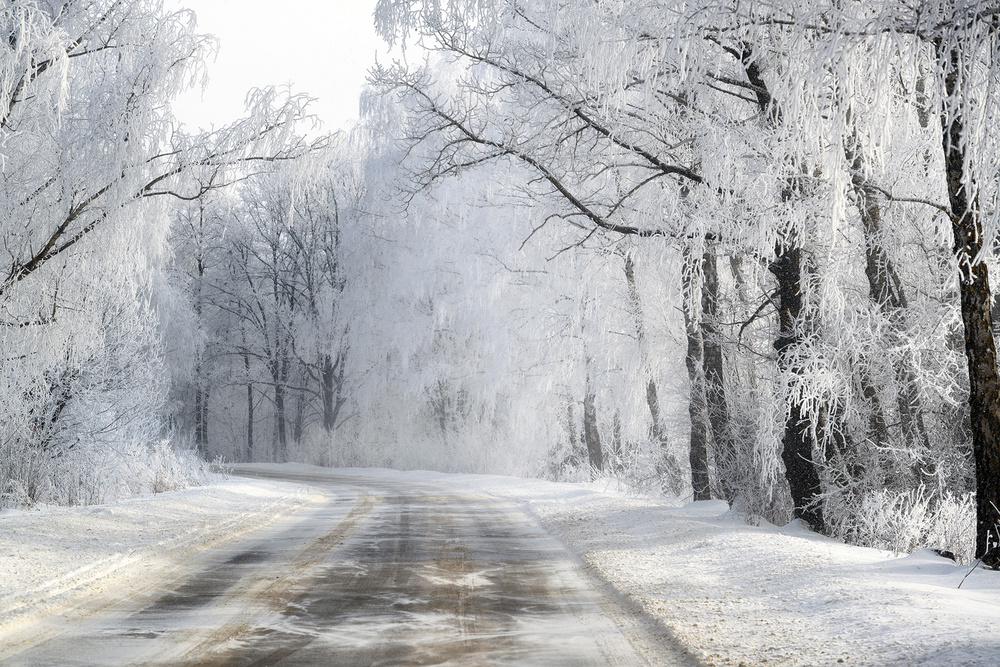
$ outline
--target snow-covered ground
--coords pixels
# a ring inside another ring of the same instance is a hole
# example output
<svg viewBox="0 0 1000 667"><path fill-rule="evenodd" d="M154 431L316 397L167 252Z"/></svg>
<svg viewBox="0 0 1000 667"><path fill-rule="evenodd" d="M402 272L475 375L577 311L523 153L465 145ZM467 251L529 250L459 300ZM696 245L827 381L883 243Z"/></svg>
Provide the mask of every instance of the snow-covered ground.
<svg viewBox="0 0 1000 667"><path fill-rule="evenodd" d="M484 491L519 501L543 526L566 543L621 596L628 597L670 628L675 638L700 660L709 665L1000 665L1000 572L973 570L927 551L901 557L876 550L849 546L811 532L796 523L783 527L751 526L729 517L724 503L715 501L686 504L631 497L609 482L575 485L492 477L462 477L462 482Z"/></svg>
<svg viewBox="0 0 1000 667"><path fill-rule="evenodd" d="M1000 573L976 570L958 587L970 570L926 551L904 557L844 545L795 526L749 526L727 516L725 504L714 502L687 504L631 496L612 482L565 484L500 477L414 472L378 471L378 475L495 495L514 502L577 553L590 570L605 581L631 611L661 620L675 640L707 665L885 665L892 664L979 665L1000 663ZM58 613L86 598L115 593L169 575L172 565L217 543L244 535L317 497L303 486L270 482L234 480L211 486L96 507L0 512L0 636L41 616ZM340 470L337 475L371 476L374 471ZM306 466L278 466L292 473Z"/></svg>
<svg viewBox="0 0 1000 667"><path fill-rule="evenodd" d="M214 547L252 532L322 496L306 486L238 478L226 481L221 478L217 484L91 507L51 507L0 511L0 660L5 639L13 641L14 633L38 620L60 615L86 602L91 612L94 600L104 597L110 601L135 595L148 586L169 578L179 565Z"/></svg>

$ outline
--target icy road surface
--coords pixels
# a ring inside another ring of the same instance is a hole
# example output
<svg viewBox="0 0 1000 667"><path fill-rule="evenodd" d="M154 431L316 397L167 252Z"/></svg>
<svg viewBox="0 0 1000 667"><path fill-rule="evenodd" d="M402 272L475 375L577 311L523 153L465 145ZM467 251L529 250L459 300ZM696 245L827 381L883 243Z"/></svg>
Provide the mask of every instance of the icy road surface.
<svg viewBox="0 0 1000 667"><path fill-rule="evenodd" d="M385 478L376 471L346 475L322 471L266 471L259 468L243 472L320 487L326 497L280 520L248 540L218 550L209 558L196 559L172 588L142 600L114 605L49 630L47 639L5 659L4 665L224 664L243 665L604 665L687 664L660 642L643 633L634 618L584 573L576 557L509 501L441 485Z"/></svg>

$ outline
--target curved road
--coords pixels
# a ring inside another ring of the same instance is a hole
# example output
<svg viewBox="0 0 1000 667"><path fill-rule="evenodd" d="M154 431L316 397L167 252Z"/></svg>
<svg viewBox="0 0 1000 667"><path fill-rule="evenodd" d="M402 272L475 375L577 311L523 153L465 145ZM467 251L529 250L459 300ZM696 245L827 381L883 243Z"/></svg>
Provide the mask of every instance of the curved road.
<svg viewBox="0 0 1000 667"><path fill-rule="evenodd" d="M322 488L328 496L250 539L198 562L174 588L141 603L111 608L61 627L46 640L10 658L5 665L187 664L208 665L607 665L687 664L639 625L584 573L573 555L510 502L438 486L381 479L376 471L293 473L243 469L240 474L303 482ZM631 640L612 619L619 619Z"/></svg>

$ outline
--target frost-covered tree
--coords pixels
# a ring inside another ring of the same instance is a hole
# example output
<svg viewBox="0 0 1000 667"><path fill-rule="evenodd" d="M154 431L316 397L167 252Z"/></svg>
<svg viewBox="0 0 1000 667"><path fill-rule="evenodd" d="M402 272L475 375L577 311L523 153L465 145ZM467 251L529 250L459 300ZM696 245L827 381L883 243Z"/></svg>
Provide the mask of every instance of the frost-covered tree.
<svg viewBox="0 0 1000 667"><path fill-rule="evenodd" d="M182 133L170 114L169 99L200 76L214 42L196 33L191 12L168 12L156 0L83 0L72 2L13 0L0 7L0 236L0 357L4 380L0 394L5 470L0 477L0 492L15 502L38 499L79 500L66 488L91 489L90 499L130 490L149 457L146 451L161 435L156 416L163 394L153 314L148 305L166 230L165 206L168 199L199 197L262 161L294 157L307 147L288 142L288 124L302 116L304 100L259 90L251 99L250 117L214 133L193 136ZM92 479L80 484L70 483L73 470Z"/></svg>
<svg viewBox="0 0 1000 667"><path fill-rule="evenodd" d="M348 280L343 243L344 228L356 223L361 186L345 140L335 139L334 146L307 159L284 163L267 172L250 176L222 196L177 210L172 241L175 252L173 285L186 293L191 315L206 342L175 357L174 391L181 403L179 414L194 415L184 421L200 447L213 454L248 459L297 457L307 437L330 445L345 416L349 321L342 301ZM207 435L211 430L220 436L211 443Z"/></svg>
<svg viewBox="0 0 1000 667"><path fill-rule="evenodd" d="M976 553L984 555L996 530L994 414L996 367L989 328L987 259L996 219L990 171L995 88L990 46L995 36L993 7L957 2L884 3L804 2L789 6L688 3L421 2L382 0L376 23L389 38L416 40L436 53L424 69L386 68L375 71L376 83L401 93L413 113L407 130L416 182L421 186L489 164L520 163L530 174L519 187L594 238L607 233L666 240L688 257L684 270L691 384L691 425L713 433L716 458L728 462L698 474L718 477L721 493L736 480L748 492L774 498L776 472L783 469L794 513L818 529L858 536L860 508L882 489L898 494L930 494L938 504L965 493L971 470L964 456L974 454L979 511ZM965 328L968 375L963 376L952 340L959 315ZM972 452L961 438L963 386L970 392ZM950 281L955 269L941 230L951 229L960 276L957 287ZM730 272L720 272L718 259L729 257ZM745 470L756 470L757 481L746 485Z"/></svg>

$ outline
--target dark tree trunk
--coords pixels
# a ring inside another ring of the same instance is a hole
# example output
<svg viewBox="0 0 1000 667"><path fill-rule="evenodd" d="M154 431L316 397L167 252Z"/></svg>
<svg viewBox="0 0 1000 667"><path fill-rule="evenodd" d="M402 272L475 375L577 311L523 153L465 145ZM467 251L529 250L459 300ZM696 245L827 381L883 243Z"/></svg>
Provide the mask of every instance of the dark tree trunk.
<svg viewBox="0 0 1000 667"><path fill-rule="evenodd" d="M203 351L198 351L194 377L195 381L195 448L204 458L208 455L208 404L209 392L204 376L204 370L202 362ZM198 247L196 261L196 279L194 299L194 309L199 327L203 326L203 299L205 267L204 256L204 203L199 201L199 212L197 237Z"/></svg>
<svg viewBox="0 0 1000 667"><path fill-rule="evenodd" d="M719 304L719 279L716 255L708 249L703 255L702 266L703 281L701 298L702 320L703 367L705 383L705 399L711 431L719 487L722 497L730 503L734 500L736 489L727 472L738 463L725 390L723 367L723 353L717 325Z"/></svg>
<svg viewBox="0 0 1000 667"><path fill-rule="evenodd" d="M685 253L685 267L682 271L682 292L683 310L686 328L687 350L685 361L690 387L689 407L690 427L690 447L689 456L693 496L693 500L707 500L711 498L710 486L708 445L709 437L709 423L706 399L703 359L703 343L701 326L694 314L694 278L695 268L691 265L689 253Z"/></svg>
<svg viewBox="0 0 1000 667"><path fill-rule="evenodd" d="M990 306L991 295L987 265L977 259L982 249L983 233L977 197L968 197L972 176L965 172L964 129L962 116L956 108L949 111L947 103L942 114L943 143L947 184L951 212L955 254L958 262L960 277L961 310L965 334L965 344L970 384L970 409L973 451L975 460L977 520L975 556L981 557L997 544L1000 527L1000 388ZM959 84L959 54L954 50L938 56L946 56L946 100L956 100Z"/></svg>
<svg viewBox="0 0 1000 667"><path fill-rule="evenodd" d="M324 430L328 436L334 431L338 423L339 415L346 400L343 395L344 385L346 349L342 349L335 359L330 353L323 356L321 375L322 385L323 423Z"/></svg>
<svg viewBox="0 0 1000 667"><path fill-rule="evenodd" d="M584 438L588 454L588 460L592 470L603 471L603 452L598 428L595 396L588 373L584 402ZM589 369L590 363L588 358L587 363Z"/></svg>
<svg viewBox="0 0 1000 667"><path fill-rule="evenodd" d="M782 439L782 458L793 504L794 517L805 520L814 531L825 532L825 526L819 500L822 489L818 472L813 456L813 439L810 427L811 415L805 413L801 403L793 396L789 394L786 421ZM776 243L774 259L768 268L777 280L779 334L773 345L777 355L779 373L801 376L803 370L791 361L802 341L799 323L803 308L802 275L802 250L798 236L794 229L787 229L782 240ZM742 53L744 70L748 80L755 88L758 106L768 126L777 127L782 121L781 111L770 94L767 84L748 44L744 44ZM783 197L788 202L795 198L798 188L790 186Z"/></svg>
<svg viewBox="0 0 1000 667"><path fill-rule="evenodd" d="M296 403L292 431L292 442L297 444L301 443L304 434L305 402L305 398L302 392L297 392Z"/></svg>
<svg viewBox="0 0 1000 667"><path fill-rule="evenodd" d="M274 384L275 428L276 443L275 460L281 462L286 460L288 451L287 440L285 374L286 359L272 361L272 377Z"/></svg>
<svg viewBox="0 0 1000 667"><path fill-rule="evenodd" d="M199 363L195 372L195 380L196 384L195 389L194 405L195 411L195 443L196 449L203 457L207 455L208 449L208 408L209 390L204 385L202 377L202 367Z"/></svg>
<svg viewBox="0 0 1000 667"><path fill-rule="evenodd" d="M254 407L253 384L251 377L251 366L249 354L245 353L243 355L244 366L247 378L246 390L247 402L247 419L246 434L247 438L246 451L248 461L253 461L254 453Z"/></svg>
<svg viewBox="0 0 1000 667"><path fill-rule="evenodd" d="M793 504L794 517L805 520L812 529L822 533L825 529L822 512L818 502L821 492L820 478L813 458L813 439L810 427L810 418L803 411L800 403L794 399L789 399L788 413L782 439L782 456ZM777 353L779 373L799 376L803 371L793 362L793 355L800 342L798 329L803 307L801 279L801 250L796 243L786 245L780 244L776 249L776 256L769 268L777 280L779 334L773 345Z"/></svg>
<svg viewBox="0 0 1000 667"><path fill-rule="evenodd" d="M336 375L336 371L332 356L328 353L323 356L322 373L323 420L323 426L325 431L328 435L333 431L335 424L334 406L335 402L334 382Z"/></svg>

